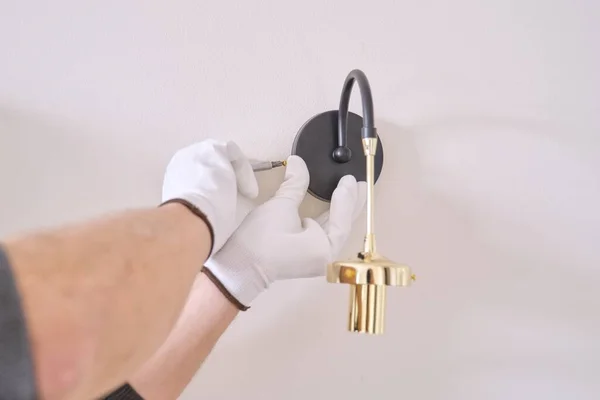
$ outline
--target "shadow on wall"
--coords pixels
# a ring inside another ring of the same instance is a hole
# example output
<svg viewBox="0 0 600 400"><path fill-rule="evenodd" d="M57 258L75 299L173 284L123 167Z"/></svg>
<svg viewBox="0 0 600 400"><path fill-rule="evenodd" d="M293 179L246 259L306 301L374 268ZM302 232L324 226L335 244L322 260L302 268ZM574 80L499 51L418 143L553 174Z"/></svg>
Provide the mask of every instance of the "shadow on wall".
<svg viewBox="0 0 600 400"><path fill-rule="evenodd" d="M240 388L227 388L227 399L251 393L260 398L268 382L256 382L257 375L277 381L300 399L328 382L357 381L365 384L340 389L339 395L369 393L368 387L402 373L411 382L401 382L406 391L424 398L446 398L456 385L454 380L475 379L492 381L497 374L515 374L509 368L516 360L531 371L540 371L539 360L551 357L566 365L577 365L579 356L592 348L596 332L593 279L593 268L600 260L593 241L600 236L599 212L594 204L600 204L600 189L594 176L598 162L582 157L578 150L547 135L548 128L526 121L467 117L460 119L426 122L405 129L383 120L377 124L386 152L383 172L376 191L378 245L381 252L392 259L412 265L418 277L415 287L388 291L387 335L374 341L345 333L346 288L326 284L323 279L277 285L257 301L253 311L242 316L211 358L209 371L196 381L199 393L213 385L227 385L223 377L235 376ZM364 374L350 376L350 364L371 366ZM565 292L565 275L579 289L568 291L568 298L556 294ZM388 364L377 362L383 357L395 359L393 373ZM577 347L565 346L564 340L577 340ZM344 252L348 256L356 251L356 242ZM481 371L476 378L465 365ZM324 370L331 371L327 379L318 376ZM256 374L256 360L260 360L261 374ZM435 376L436 386L423 380ZM532 346L532 337L545 338ZM311 369L317 359L319 363L318 372ZM411 343L408 347L391 343ZM349 351L360 346L361 352Z"/></svg>
<svg viewBox="0 0 600 400"><path fill-rule="evenodd" d="M422 352L443 354L450 345L445 338L451 336L453 310L463 309L472 301L477 277L476 271L484 258L473 246L469 216L452 203L427 192L423 185L423 171L416 140L419 132L401 128L389 123L379 122L378 127L386 152L383 171L376 192L378 242L380 251L391 259L412 265L420 277L416 288L388 290L388 336L374 340L346 333L347 285L328 285L322 277L310 281L278 284L256 302L251 312L242 315L210 361L211 367L218 369L214 374L199 375L197 385L199 394L209 381L221 380L220 384L227 385L223 377L235 375L241 390L231 389L230 397L242 396L244 392L262 396L265 383L256 381L256 360L261 359L261 375L280 383L279 387L289 387L291 392L300 385L296 377L301 376L302 387L316 391L321 378L311 379L310 365L318 358L320 371L330 370L330 380L346 381L348 368L340 368L340 363L359 362L371 365L370 378L361 373L357 378L369 380L388 375L386 363L378 363L383 354L403 360L412 353L411 362L399 361L394 373L413 375L415 380L431 367L427 357L417 357ZM447 292L447 283L453 279L453 267L464 265L465 276L460 281L465 288L440 303L439 293ZM351 239L341 258L352 256L361 248L365 221L362 217L357 223ZM435 397L442 397L443 389L420 382ZM389 347L390 340L415 343L414 347ZM354 387L353 393L363 391L368 395L368 388ZM358 353L348 351L358 346L365 350ZM431 245L440 247L433 252ZM306 202L316 201L308 196ZM228 339L230 334L235 336L235 340Z"/></svg>

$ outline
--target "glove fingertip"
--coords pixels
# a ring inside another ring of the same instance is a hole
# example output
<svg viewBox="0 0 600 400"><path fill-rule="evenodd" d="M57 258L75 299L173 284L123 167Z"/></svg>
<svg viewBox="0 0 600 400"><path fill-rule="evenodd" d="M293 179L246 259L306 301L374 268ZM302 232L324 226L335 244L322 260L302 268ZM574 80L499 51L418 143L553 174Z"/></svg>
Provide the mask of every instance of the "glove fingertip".
<svg viewBox="0 0 600 400"><path fill-rule="evenodd" d="M288 159L283 183L281 185L275 195L277 197L284 197L288 198L298 205L301 203L305 196L309 185L309 174L308 169L303 159L297 156L290 156Z"/></svg>
<svg viewBox="0 0 600 400"><path fill-rule="evenodd" d="M357 194L357 182L354 176L350 175L346 175L340 179L336 188L333 193L331 202L333 207L336 203L341 202L355 201Z"/></svg>
<svg viewBox="0 0 600 400"><path fill-rule="evenodd" d="M239 176L238 179L238 185L237 185L239 193L245 197L250 199L254 199L258 196L259 192L258 184L254 176L250 177L250 176L245 177Z"/></svg>
<svg viewBox="0 0 600 400"><path fill-rule="evenodd" d="M343 186L351 186L356 185L357 182L355 177L354 176L349 174L342 177L338 183L338 187Z"/></svg>
<svg viewBox="0 0 600 400"><path fill-rule="evenodd" d="M230 161L234 161L245 157L240 147L234 141L228 140L225 144L225 145L227 152L228 157Z"/></svg>
<svg viewBox="0 0 600 400"><path fill-rule="evenodd" d="M258 183L250 161L245 155L239 146L234 141L226 141L227 156L231 164L236 175L237 185L238 191L244 196L253 199L257 197L259 193Z"/></svg>
<svg viewBox="0 0 600 400"><path fill-rule="evenodd" d="M251 164L243 155L242 157L244 158L237 161L232 162L236 175L238 190L243 196L253 199L257 197L259 193L258 181L257 180Z"/></svg>
<svg viewBox="0 0 600 400"><path fill-rule="evenodd" d="M307 178L309 174L308 172L308 168L304 160L300 157L296 155L290 155L287 159L285 178L287 178L292 175L306 175Z"/></svg>

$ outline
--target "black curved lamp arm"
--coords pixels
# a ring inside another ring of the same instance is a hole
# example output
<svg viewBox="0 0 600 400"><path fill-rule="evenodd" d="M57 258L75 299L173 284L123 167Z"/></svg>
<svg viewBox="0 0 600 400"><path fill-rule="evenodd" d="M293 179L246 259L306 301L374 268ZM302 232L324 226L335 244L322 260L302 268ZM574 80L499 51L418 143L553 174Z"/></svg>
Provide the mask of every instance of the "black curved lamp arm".
<svg viewBox="0 0 600 400"><path fill-rule="evenodd" d="M367 77L361 70L355 69L349 73L344 83L340 101L338 116L338 147L334 150L333 155L334 160L340 163L344 163L349 161L352 155L350 150L347 146L347 122L350 97L353 87L355 81L358 84L361 96L363 113L363 125L361 133L362 138L377 138L376 129L374 125L374 110L371 89Z"/></svg>

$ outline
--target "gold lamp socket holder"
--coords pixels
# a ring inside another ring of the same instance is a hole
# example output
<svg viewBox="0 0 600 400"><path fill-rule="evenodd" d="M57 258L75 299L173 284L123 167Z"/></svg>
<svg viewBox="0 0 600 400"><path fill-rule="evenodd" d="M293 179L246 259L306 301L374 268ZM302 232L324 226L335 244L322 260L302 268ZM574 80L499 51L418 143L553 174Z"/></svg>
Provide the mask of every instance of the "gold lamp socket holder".
<svg viewBox="0 0 600 400"><path fill-rule="evenodd" d="M386 258L376 254L371 256L361 253L357 259L345 261L338 261L328 265L327 272L327 281L331 283L342 283L350 285L350 294L348 324L349 331L371 334L382 334L384 330L386 291L386 286L399 286L404 287L409 286L416 279L409 266L398 264Z"/></svg>

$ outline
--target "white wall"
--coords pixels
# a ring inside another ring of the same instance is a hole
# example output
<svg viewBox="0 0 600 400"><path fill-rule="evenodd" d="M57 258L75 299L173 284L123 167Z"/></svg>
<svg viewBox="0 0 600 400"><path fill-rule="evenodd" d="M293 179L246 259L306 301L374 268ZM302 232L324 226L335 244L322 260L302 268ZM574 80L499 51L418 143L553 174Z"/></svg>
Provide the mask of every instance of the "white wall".
<svg viewBox="0 0 600 400"><path fill-rule="evenodd" d="M157 204L163 169L171 154L185 144L208 137L236 140L252 157L278 157L287 155L298 127L313 114L336 107L343 78L350 69L362 68L373 86L377 123L388 155L378 190L379 247L387 256L412 265L419 276L415 287L389 291L387 334L382 337L355 336L345 331L346 288L327 284L321 279L278 284L233 324L182 399L237 399L506 399L510 398L595 399L599 394L600 342L599 280L600 110L600 6L594 0L398 1L177 1L29 2L8 0L0 3L0 236L126 207ZM264 186L271 189L280 178L280 172L263 175ZM361 228L354 233L347 255L359 248ZM306 209L321 208L314 200Z"/></svg>

